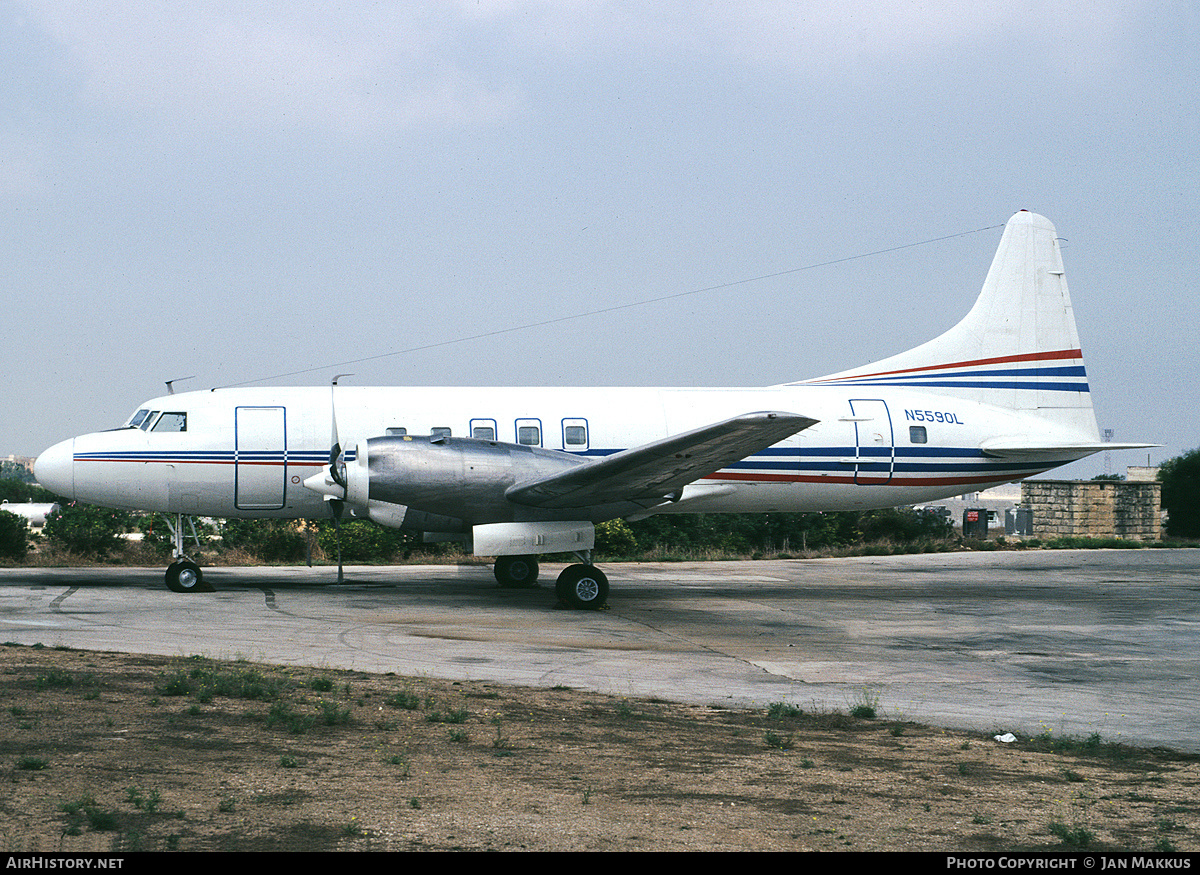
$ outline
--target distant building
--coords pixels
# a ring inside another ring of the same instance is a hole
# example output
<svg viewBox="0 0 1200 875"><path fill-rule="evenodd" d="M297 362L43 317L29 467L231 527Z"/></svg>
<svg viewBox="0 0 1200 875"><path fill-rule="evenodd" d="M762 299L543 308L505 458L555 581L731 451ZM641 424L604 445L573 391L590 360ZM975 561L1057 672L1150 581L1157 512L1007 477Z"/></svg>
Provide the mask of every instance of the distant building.
<svg viewBox="0 0 1200 875"><path fill-rule="evenodd" d="M1021 498L1020 484L1004 484L987 490L965 494L956 498L945 499L919 507L926 510L944 509L945 513L956 528L962 528L964 512L968 509L986 509L988 517L988 528L1003 530L1006 511L1016 506Z"/></svg>
<svg viewBox="0 0 1200 875"><path fill-rule="evenodd" d="M35 458L13 455L9 455L4 458L0 458L0 479L13 479L25 482L34 482L34 477L32 469Z"/></svg>
<svg viewBox="0 0 1200 875"><path fill-rule="evenodd" d="M1162 536L1161 507L1161 484L1155 480L1112 480L1070 481L1028 480L1021 483L1021 505L1032 513L1032 536L1045 538L1064 537L1116 538L1140 541L1160 540Z"/></svg>
<svg viewBox="0 0 1200 875"><path fill-rule="evenodd" d="M1129 482L1153 482L1157 480L1158 470L1158 466L1128 466L1126 480Z"/></svg>

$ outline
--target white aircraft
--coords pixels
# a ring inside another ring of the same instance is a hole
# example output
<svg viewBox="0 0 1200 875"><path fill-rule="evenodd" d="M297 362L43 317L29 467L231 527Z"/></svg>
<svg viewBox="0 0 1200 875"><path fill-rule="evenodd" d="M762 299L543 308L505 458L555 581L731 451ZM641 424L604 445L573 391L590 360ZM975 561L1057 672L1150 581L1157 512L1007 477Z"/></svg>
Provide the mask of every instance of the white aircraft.
<svg viewBox="0 0 1200 875"><path fill-rule="evenodd" d="M477 555L493 556L500 585L527 586L537 578L537 554L568 552L580 559L557 578L557 595L577 608L604 606L609 583L591 561L596 522L658 513L816 511L881 508L920 503L1022 479L1102 450L1147 446L1100 442L1054 226L1043 217L1022 210L1008 222L980 295L967 317L938 338L892 358L820 378L761 388L428 388L337 387L259 388L226 388L171 394L144 402L122 428L74 437L45 450L34 466L39 483L65 497L94 504L174 514L175 559L165 573L168 587L180 593L202 588L202 571L184 552L183 516L273 518L365 517L385 526L463 536Z"/></svg>

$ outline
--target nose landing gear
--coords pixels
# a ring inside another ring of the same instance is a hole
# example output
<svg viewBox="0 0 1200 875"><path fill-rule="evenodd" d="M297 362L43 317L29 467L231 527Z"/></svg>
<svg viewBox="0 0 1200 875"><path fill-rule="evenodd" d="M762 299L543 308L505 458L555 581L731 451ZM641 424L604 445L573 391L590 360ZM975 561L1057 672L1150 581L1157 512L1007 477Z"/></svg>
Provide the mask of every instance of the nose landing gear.
<svg viewBox="0 0 1200 875"><path fill-rule="evenodd" d="M211 592L212 587L204 583L203 574L199 566L184 553L183 514L176 514L173 524L170 517L165 517L166 523L173 536L173 560L166 570L165 575L166 586L174 593L190 593L202 591ZM200 546L197 533L190 517L187 517L198 551Z"/></svg>

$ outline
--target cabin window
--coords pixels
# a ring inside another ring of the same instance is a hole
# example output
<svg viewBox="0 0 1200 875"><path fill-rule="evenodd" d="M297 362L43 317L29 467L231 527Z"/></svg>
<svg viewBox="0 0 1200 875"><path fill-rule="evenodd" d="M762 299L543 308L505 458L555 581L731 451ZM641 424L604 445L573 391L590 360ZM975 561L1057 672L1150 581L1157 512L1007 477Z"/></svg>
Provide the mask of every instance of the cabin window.
<svg viewBox="0 0 1200 875"><path fill-rule="evenodd" d="M385 429L385 435L390 436L403 436L407 435L407 428L403 427L389 427Z"/></svg>
<svg viewBox="0 0 1200 875"><path fill-rule="evenodd" d="M451 437L452 431L450 427L433 427L431 430L431 436L436 438L439 437Z"/></svg>
<svg viewBox="0 0 1200 875"><path fill-rule="evenodd" d="M486 418L479 418L477 419L471 419L469 424L471 437L477 439L491 441L496 440L497 432L496 423L494 419Z"/></svg>
<svg viewBox="0 0 1200 875"><path fill-rule="evenodd" d="M562 437L564 449L577 452L585 451L589 449L588 425L586 420L581 418L567 418L562 421Z"/></svg>
<svg viewBox="0 0 1200 875"><path fill-rule="evenodd" d="M925 426L909 426L910 438L910 442L914 444L923 444L927 443L927 431Z"/></svg>
<svg viewBox="0 0 1200 875"><path fill-rule="evenodd" d="M541 446L541 430L540 425L537 421L523 420L517 421L517 442L522 445L531 446Z"/></svg>
<svg viewBox="0 0 1200 875"><path fill-rule="evenodd" d="M154 432L187 432L187 412L164 412L152 429Z"/></svg>

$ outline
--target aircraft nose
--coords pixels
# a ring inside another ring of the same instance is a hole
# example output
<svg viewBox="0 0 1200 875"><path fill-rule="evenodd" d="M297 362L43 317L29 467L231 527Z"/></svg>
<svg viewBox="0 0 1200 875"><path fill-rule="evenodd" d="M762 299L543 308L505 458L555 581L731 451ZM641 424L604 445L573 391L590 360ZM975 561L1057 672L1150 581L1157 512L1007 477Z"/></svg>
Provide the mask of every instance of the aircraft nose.
<svg viewBox="0 0 1200 875"><path fill-rule="evenodd" d="M74 438L55 444L42 453L34 463L34 474L40 485L65 498L74 500Z"/></svg>

